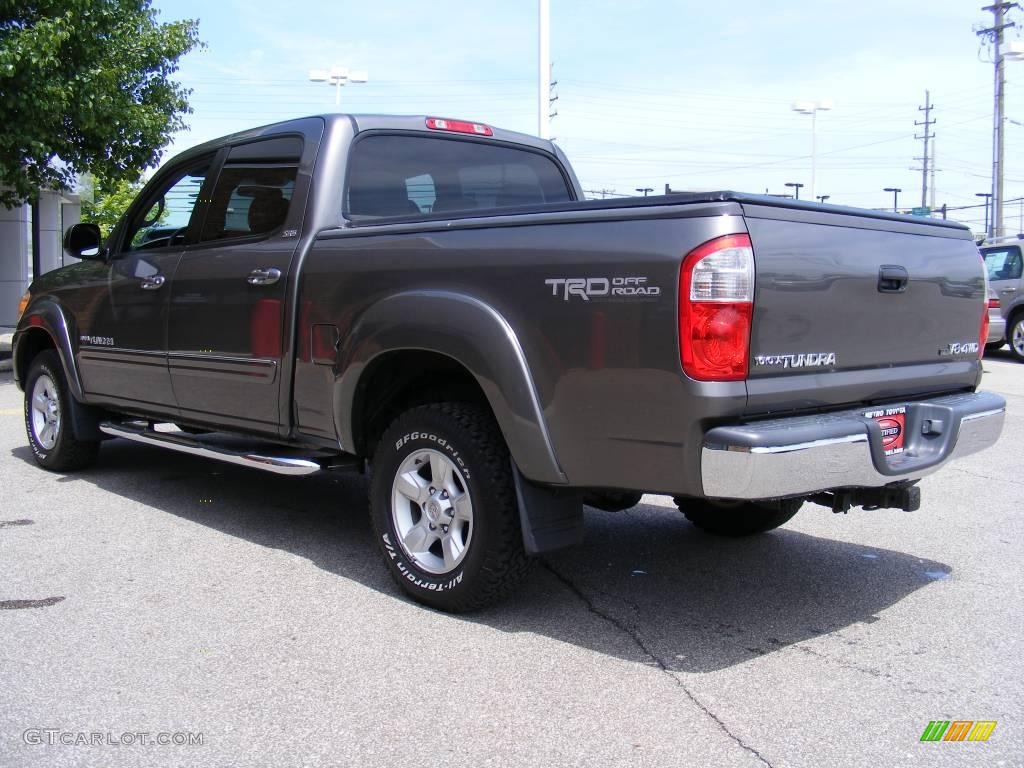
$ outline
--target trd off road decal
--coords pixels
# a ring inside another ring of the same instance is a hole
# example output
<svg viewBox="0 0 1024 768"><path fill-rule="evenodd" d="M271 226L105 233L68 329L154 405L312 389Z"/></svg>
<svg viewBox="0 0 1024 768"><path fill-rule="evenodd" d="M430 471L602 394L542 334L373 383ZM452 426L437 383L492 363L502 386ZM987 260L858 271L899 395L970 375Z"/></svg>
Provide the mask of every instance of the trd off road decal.
<svg viewBox="0 0 1024 768"><path fill-rule="evenodd" d="M567 302L574 296L586 301L597 299L652 299L660 296L660 287L648 284L648 278L643 276L625 276L627 277L556 278L546 279L544 284L551 287L551 296L558 297Z"/></svg>
<svg viewBox="0 0 1024 768"><path fill-rule="evenodd" d="M906 410L906 406L898 406L866 412L865 417L874 419L882 429L882 444L886 456L902 453L904 449Z"/></svg>

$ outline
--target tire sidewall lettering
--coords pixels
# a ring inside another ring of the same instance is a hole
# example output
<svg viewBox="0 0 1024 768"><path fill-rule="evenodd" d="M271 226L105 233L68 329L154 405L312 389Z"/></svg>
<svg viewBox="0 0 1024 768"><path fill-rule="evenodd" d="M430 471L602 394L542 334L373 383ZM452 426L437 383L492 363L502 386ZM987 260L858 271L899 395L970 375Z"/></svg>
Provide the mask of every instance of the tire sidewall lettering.
<svg viewBox="0 0 1024 768"><path fill-rule="evenodd" d="M41 461L45 461L49 455L48 451L39 444L31 423L31 409L30 398L36 382L41 375L48 375L53 382L58 398L61 402L61 409L64 410L64 399L61 381L48 365L44 364L39 366L37 373L28 377L25 387L24 414L25 423L29 446L35 456ZM63 436L63 429L57 434L57 443L54 447L55 450Z"/></svg>
<svg viewBox="0 0 1024 768"><path fill-rule="evenodd" d="M416 567L407 563L399 548L391 542L390 533L384 533L381 537L385 551L402 577L415 587L431 592L443 592L451 590L463 582L464 572L461 567L439 579L425 574L418 570L412 570Z"/></svg>
<svg viewBox="0 0 1024 768"><path fill-rule="evenodd" d="M454 449L448 440L430 432L422 431L412 431L395 442L395 450L400 451L410 442L424 440L443 450L458 466L465 479L469 481L472 475L464 459L459 452ZM400 457L404 459L404 454Z"/></svg>

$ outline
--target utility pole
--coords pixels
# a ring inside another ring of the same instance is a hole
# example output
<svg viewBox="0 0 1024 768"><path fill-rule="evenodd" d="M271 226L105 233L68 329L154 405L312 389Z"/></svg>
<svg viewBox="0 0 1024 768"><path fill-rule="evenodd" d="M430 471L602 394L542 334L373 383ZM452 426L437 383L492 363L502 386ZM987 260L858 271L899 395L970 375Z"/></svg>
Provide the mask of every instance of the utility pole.
<svg viewBox="0 0 1024 768"><path fill-rule="evenodd" d="M541 139L548 139L550 135L550 112L551 106L550 91L551 73L550 50L550 13L549 0L539 0L538 41L538 134Z"/></svg>
<svg viewBox="0 0 1024 768"><path fill-rule="evenodd" d="M549 80L549 84L548 115L549 121L556 117L558 113L555 103L559 98L557 91L558 82L554 77L554 65L552 62ZM547 137L554 140L554 137Z"/></svg>
<svg viewBox="0 0 1024 768"><path fill-rule="evenodd" d="M993 145L993 161L991 199L992 214L987 234L990 238L1001 236L1003 232L1003 183L1004 161L1004 109L1005 65L1002 49L1005 30L1017 25L1006 21L1006 14L1011 9L1020 7L1018 3L1001 0L993 4L983 7L982 10L992 12L994 17L994 26L975 32L979 36L987 39L994 44L994 65L995 73L994 96Z"/></svg>
<svg viewBox="0 0 1024 768"><path fill-rule="evenodd" d="M933 211L935 208L936 181L935 180L937 151L936 144L936 140L933 136L931 147L930 189L930 197L928 205Z"/></svg>
<svg viewBox="0 0 1024 768"><path fill-rule="evenodd" d="M930 101L930 91L926 90L925 106L917 108L924 113L924 121L915 121L915 126L923 126L923 135L919 136L915 133L915 139L923 140L923 157L914 159L922 161L922 184L921 207L928 207L928 187L930 167L929 142L935 137L935 133L930 133L930 128L937 121L929 119L933 106Z"/></svg>

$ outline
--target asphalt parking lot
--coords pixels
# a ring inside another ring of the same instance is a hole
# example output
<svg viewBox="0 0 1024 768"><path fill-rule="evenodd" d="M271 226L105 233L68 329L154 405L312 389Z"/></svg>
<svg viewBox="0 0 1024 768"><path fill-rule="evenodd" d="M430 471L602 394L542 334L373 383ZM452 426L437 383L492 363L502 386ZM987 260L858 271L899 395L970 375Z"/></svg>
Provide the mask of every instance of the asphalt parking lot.
<svg viewBox="0 0 1024 768"><path fill-rule="evenodd" d="M902 766L1024 766L1024 656L1021 652L1024 557L1024 369L1004 351L987 357L985 386L1008 397L1008 416L1001 444L923 481L920 512L856 511L844 516L810 505L781 530L748 540L722 541L696 531L664 498L652 497L626 514L589 511L585 545L545 559L514 599L478 615L456 617L425 610L403 599L385 571L370 536L363 479L354 477L282 478L118 441L105 444L97 467L77 475L49 474L32 463L21 420L21 395L7 373L0 374L0 672L0 766ZM920 736L931 720L998 721L987 742L921 743Z"/></svg>

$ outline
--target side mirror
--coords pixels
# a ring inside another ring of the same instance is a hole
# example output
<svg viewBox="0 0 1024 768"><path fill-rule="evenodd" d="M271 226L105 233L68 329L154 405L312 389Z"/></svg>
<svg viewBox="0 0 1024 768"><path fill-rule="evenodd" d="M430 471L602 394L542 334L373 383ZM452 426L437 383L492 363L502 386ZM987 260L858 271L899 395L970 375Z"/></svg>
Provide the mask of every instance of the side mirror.
<svg viewBox="0 0 1024 768"><path fill-rule="evenodd" d="M88 260L101 259L105 257L105 250L101 245L101 233L98 225L86 223L80 223L72 226L66 231L63 243L63 248L69 255L79 259Z"/></svg>

